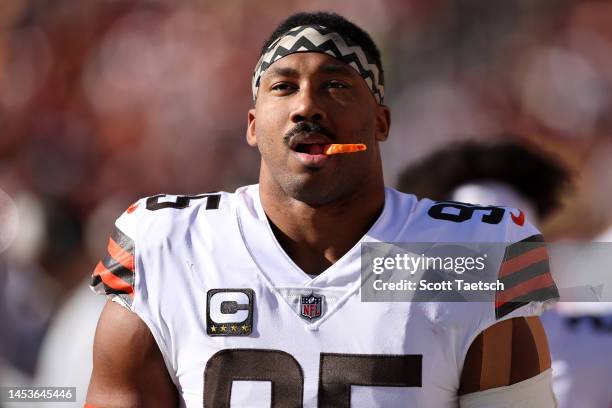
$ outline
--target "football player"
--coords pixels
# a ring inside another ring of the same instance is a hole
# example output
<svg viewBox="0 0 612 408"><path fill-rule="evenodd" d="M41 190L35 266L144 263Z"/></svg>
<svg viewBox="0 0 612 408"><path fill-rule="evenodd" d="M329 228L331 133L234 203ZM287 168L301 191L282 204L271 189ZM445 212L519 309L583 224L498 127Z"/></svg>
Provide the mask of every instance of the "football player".
<svg viewBox="0 0 612 408"><path fill-rule="evenodd" d="M384 187L379 144L389 136L390 110L384 103L384 77L379 52L368 34L336 13L299 13L284 20L264 45L252 79L254 107L248 112L247 142L261 154L259 184L240 188L234 193L211 193L192 196L158 195L138 200L119 217L106 254L91 277L94 290L110 297L101 315L95 337L94 364L87 400L94 407L408 407L552 407L549 352L538 317L543 304L558 295L547 268L546 252L537 229L521 220L519 210L468 206L424 200ZM514 283L513 289L495 294L495 301L463 303L425 302L361 302L361 244L381 242L507 242L506 256L497 263L501 279ZM536 252L525 251L522 242L536 243ZM537 266L538 277L529 272Z"/></svg>
<svg viewBox="0 0 612 408"><path fill-rule="evenodd" d="M508 205L520 207L532 223L538 224L548 219L558 208L563 194L567 192L570 181L570 172L554 158L512 141L489 144L474 142L460 142L437 151L404 169L397 188L423 196L487 205ZM609 327L609 316L605 315L606 303L558 303L554 308L543 315L542 320L550 345L553 373L553 387L559 408L586 407L609 407L612 403L612 394L609 388L612 372L608 351L612 346L612 337Z"/></svg>

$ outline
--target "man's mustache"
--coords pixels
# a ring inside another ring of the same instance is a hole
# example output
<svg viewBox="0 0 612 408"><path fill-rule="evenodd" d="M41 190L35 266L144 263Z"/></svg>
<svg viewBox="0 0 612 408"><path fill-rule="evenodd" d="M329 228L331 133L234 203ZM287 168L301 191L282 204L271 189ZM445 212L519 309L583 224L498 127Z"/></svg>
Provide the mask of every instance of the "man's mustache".
<svg viewBox="0 0 612 408"><path fill-rule="evenodd" d="M286 133L283 139L285 144L289 146L291 139L294 137L302 135L307 135L313 133L318 133L323 135L330 139L330 141L335 140L335 135L330 131L326 128L316 122L308 121L302 121L304 122L299 122L296 126Z"/></svg>

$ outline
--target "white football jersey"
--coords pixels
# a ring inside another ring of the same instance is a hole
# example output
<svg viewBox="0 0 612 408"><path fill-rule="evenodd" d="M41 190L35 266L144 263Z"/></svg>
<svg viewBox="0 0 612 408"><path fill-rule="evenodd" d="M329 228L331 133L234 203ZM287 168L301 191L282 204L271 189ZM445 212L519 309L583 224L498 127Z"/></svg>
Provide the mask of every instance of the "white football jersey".
<svg viewBox="0 0 612 408"><path fill-rule="evenodd" d="M156 340L185 407L457 407L459 381L465 356L475 336L500 319L541 314L543 303L556 297L556 288L547 269L533 268L533 263L549 261L515 251L510 275L513 288L495 302L461 303L423 302L362 302L360 297L361 269L361 242L507 242L532 241L540 233L527 223L519 210L500 207L482 207L450 202L436 203L386 188L384 210L366 235L337 262L314 279L303 272L289 257L276 240L260 202L258 185L239 188L235 193L212 193L195 196L158 195L137 201L117 220L106 258L98 264L91 279L95 292L109 295L137 314L147 325ZM540 293L538 301L524 301L526 295Z"/></svg>

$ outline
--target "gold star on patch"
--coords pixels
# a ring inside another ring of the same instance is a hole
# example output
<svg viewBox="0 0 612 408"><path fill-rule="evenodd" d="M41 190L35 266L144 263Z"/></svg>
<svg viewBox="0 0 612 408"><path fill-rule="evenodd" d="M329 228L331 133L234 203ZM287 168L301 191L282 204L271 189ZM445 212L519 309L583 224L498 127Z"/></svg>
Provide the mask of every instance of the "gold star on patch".
<svg viewBox="0 0 612 408"><path fill-rule="evenodd" d="M238 331L237 330L237 326L236 325L232 325L231 327L231 331L234 332Z"/></svg>
<svg viewBox="0 0 612 408"><path fill-rule="evenodd" d="M241 326L241 330L245 332L247 332L249 330L249 326L244 324Z"/></svg>
<svg viewBox="0 0 612 408"><path fill-rule="evenodd" d="M212 332L216 332L216 326L214 325L210 327L210 331Z"/></svg>
<svg viewBox="0 0 612 408"><path fill-rule="evenodd" d="M225 325L221 325L223 326L220 326L220 328L222 332L226 332L227 327Z"/></svg>

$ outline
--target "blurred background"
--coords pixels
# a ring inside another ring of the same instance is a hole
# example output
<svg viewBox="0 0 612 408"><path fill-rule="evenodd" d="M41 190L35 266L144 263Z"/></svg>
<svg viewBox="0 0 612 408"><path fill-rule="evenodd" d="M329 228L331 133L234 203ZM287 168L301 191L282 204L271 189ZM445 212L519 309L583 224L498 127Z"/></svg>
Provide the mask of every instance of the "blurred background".
<svg viewBox="0 0 612 408"><path fill-rule="evenodd" d="M601 238L612 221L612 92L612 2L564 0L531 1L424 0L318 1L296 0L224 1L98 0L0 0L0 384L78 385L78 400L82 401L89 376L91 338L102 302L83 285L104 250L114 219L136 198L159 193L195 193L216 190L231 190L257 181L259 155L245 144L246 112L252 104L249 82L263 41L284 17L299 10L326 10L338 12L368 30L381 49L386 73L386 102L392 109L392 132L383 149L387 185L394 185L403 167L456 140L513 140L551 153L572 171L574 188L563 197L563 207L541 226L549 240L588 240Z"/></svg>

